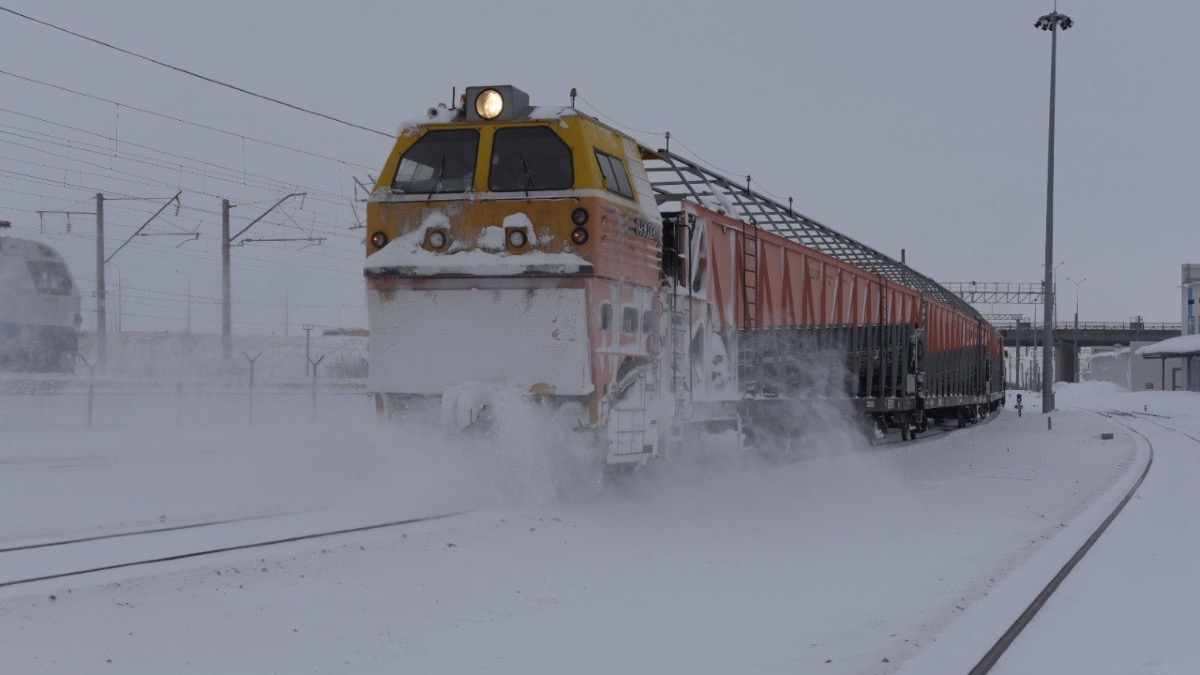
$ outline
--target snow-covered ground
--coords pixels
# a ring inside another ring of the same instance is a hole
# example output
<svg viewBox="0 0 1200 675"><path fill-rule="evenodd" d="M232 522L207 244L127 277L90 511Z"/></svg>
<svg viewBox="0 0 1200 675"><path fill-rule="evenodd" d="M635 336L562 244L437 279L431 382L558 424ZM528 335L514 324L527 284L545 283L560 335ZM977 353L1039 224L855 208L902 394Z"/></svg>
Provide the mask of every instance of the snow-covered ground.
<svg viewBox="0 0 1200 675"><path fill-rule="evenodd" d="M1058 672L1107 673L1114 675L1200 673L1195 650L1200 641L1200 479L1200 399L1192 392L1141 392L1116 396L1106 387L1092 387L1071 392L1065 402L1084 408L1106 411L1144 436L1154 447L1154 464L1139 492L1016 642L994 672L1004 675Z"/></svg>
<svg viewBox="0 0 1200 675"><path fill-rule="evenodd" d="M0 582L345 527L457 512L445 519L0 588L0 669L16 673L157 673L636 672L965 673L1122 496L1148 459L1147 445L1120 424L1134 424L1154 442L1155 466L1129 512L1144 522L1123 536L1121 516L1060 592L1068 607L1057 596L1018 643L1005 672L1061 672L1091 633L1118 655L1081 672L1182 672L1172 655L1182 636L1200 634L1184 612L1197 598L1195 506L1176 493L1196 486L1198 443L1143 421L1103 417L1087 409L1149 410L1169 417L1147 419L1200 436L1200 412L1192 393L1137 393L1093 384L1062 388L1051 431L1028 394L1023 418L1010 409L980 426L910 444L868 448L834 429L813 438L804 460L790 462L739 455L718 438L688 458L603 488L574 438L537 411L518 411L488 439L454 438L401 425L378 425L365 395L324 396L314 422L308 397L280 395L250 424L241 393L189 398L183 415L136 416L129 411L164 408L164 394L129 392L107 425L46 424L67 401L41 394L36 424L0 415L0 548L150 528L254 517L246 521L0 554ZM1101 598L1117 572L1126 580L1117 597Z"/></svg>

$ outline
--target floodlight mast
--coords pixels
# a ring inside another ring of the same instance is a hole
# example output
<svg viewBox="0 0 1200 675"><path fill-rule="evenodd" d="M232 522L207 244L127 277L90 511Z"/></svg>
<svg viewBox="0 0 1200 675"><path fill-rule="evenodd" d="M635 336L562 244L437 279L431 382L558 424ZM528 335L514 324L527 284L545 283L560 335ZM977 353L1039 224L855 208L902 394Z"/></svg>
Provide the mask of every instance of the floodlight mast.
<svg viewBox="0 0 1200 675"><path fill-rule="evenodd" d="M1053 194L1055 115L1056 69L1057 31L1066 30L1073 26L1073 19L1056 11L1040 17L1035 23L1035 27L1045 31L1050 31L1052 35L1052 46L1049 117L1046 229L1045 274L1044 284L1047 290L1044 302L1043 364L1042 383L1042 412L1048 414L1054 410L1053 390L1052 388L1054 376L1052 363L1053 345L1053 312L1056 290L1053 285Z"/></svg>

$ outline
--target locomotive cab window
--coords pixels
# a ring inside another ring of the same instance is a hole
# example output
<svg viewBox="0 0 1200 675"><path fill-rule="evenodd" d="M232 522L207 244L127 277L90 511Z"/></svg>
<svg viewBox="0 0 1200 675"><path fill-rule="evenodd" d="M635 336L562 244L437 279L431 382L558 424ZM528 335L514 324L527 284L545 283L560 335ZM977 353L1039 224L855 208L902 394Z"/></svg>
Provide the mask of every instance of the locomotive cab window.
<svg viewBox="0 0 1200 675"><path fill-rule="evenodd" d="M492 191L537 191L570 189L574 181L571 149L548 127L511 127L496 130L490 164L488 188Z"/></svg>
<svg viewBox="0 0 1200 675"><path fill-rule="evenodd" d="M627 333L637 333L639 324L639 313L636 307L626 307L623 309L622 322L622 332Z"/></svg>
<svg viewBox="0 0 1200 675"><path fill-rule="evenodd" d="M466 129L432 131L428 132L406 151L400 161L392 187L394 191L409 194L461 193L471 189L479 141L479 131Z"/></svg>
<svg viewBox="0 0 1200 675"><path fill-rule="evenodd" d="M60 262L28 260L26 263L31 276L34 282L36 292L40 294L65 295L70 295L73 287L71 278L64 264Z"/></svg>
<svg viewBox="0 0 1200 675"><path fill-rule="evenodd" d="M596 150L595 152L605 183L606 189L617 194L629 199L633 199L633 193L623 161L600 150Z"/></svg>
<svg viewBox="0 0 1200 675"><path fill-rule="evenodd" d="M607 303L602 303L600 310L600 326L602 331L607 331L611 329L613 312L612 306Z"/></svg>

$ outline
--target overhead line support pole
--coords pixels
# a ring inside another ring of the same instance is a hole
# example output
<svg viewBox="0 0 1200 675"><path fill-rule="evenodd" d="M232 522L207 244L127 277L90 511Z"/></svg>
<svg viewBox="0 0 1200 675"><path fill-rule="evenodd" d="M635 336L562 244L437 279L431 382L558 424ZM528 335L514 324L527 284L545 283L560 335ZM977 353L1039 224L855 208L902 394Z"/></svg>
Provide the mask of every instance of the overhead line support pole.
<svg viewBox="0 0 1200 675"><path fill-rule="evenodd" d="M183 190L180 190L161 207L148 219L144 222L142 226L124 242L110 255L105 260L106 262L111 260L118 253L135 237L141 234L151 222L157 218L172 202L178 203ZM178 215L178 207L175 214Z"/></svg>
<svg viewBox="0 0 1200 675"><path fill-rule="evenodd" d="M230 236L230 221L229 212L232 207L227 199L222 199L222 349L224 358L229 359L232 355L231 283L230 255L233 242L285 201L292 197L304 197L307 193L293 193L283 197L235 234Z"/></svg>
<svg viewBox="0 0 1200 675"><path fill-rule="evenodd" d="M222 227L222 350L224 358L231 358L232 352L231 329L231 292L230 249L231 245L230 232L230 204L228 199L222 199L221 209Z"/></svg>
<svg viewBox="0 0 1200 675"><path fill-rule="evenodd" d="M104 246L104 216L103 209L104 197L103 193L96 193L96 296L97 326L96 330L97 350L97 364L103 371L107 358L106 309L104 265L105 261Z"/></svg>

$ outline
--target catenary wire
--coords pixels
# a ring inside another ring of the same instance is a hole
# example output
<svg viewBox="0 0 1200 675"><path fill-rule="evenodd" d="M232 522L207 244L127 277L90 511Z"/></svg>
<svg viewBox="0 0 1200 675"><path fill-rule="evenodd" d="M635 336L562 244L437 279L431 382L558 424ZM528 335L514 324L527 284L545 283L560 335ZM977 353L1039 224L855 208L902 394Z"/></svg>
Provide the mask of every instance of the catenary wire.
<svg viewBox="0 0 1200 675"><path fill-rule="evenodd" d="M267 95L255 92L248 89L146 56L141 54L24 14L0 5L0 10L16 16L93 43L198 79L295 110L319 117L339 124L391 138L395 137L391 134L351 122Z"/></svg>

